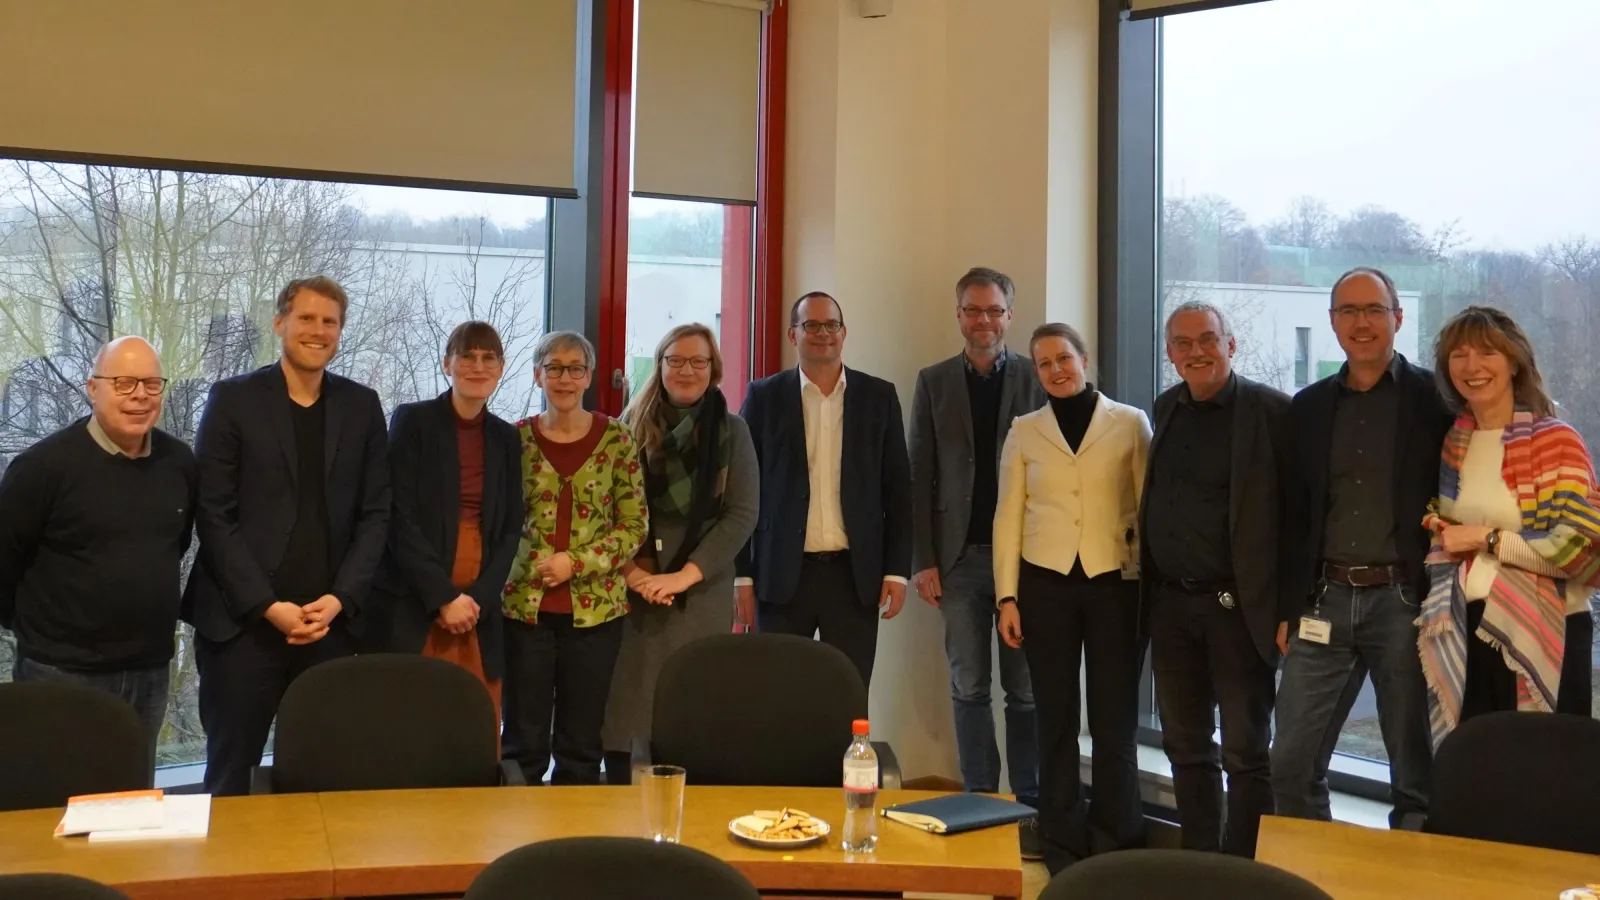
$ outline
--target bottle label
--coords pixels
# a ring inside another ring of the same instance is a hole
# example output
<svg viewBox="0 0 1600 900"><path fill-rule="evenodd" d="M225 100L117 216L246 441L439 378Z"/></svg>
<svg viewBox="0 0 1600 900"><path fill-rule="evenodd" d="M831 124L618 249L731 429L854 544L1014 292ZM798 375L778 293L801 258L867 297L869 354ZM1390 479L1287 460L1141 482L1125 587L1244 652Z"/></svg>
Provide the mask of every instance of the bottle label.
<svg viewBox="0 0 1600 900"><path fill-rule="evenodd" d="M847 763L843 768L843 787L847 790L857 792L870 792L878 790L879 775L877 766L873 764L863 765L855 765Z"/></svg>

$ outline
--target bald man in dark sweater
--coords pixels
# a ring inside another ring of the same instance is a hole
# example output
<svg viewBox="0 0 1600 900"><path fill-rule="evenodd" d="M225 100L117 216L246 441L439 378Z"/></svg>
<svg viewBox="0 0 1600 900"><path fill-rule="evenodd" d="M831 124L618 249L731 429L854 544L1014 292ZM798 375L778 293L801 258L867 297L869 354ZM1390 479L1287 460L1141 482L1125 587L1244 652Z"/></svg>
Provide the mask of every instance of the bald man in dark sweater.
<svg viewBox="0 0 1600 900"><path fill-rule="evenodd" d="M104 690L130 702L147 732L152 768L168 695L168 674L181 598L181 563L190 543L198 476L195 458L184 442L156 429L166 385L157 354L145 340L128 336L103 348L87 387L94 412L21 452L0 477L0 624L16 633L18 648L13 680L73 682Z"/></svg>

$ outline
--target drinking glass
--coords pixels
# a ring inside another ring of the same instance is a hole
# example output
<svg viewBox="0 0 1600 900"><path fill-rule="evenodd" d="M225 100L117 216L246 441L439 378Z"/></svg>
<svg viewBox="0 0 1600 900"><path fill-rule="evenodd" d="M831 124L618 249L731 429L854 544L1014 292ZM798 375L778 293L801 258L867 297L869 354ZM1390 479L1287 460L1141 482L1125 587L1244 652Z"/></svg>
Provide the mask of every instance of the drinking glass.
<svg viewBox="0 0 1600 900"><path fill-rule="evenodd" d="M686 773L682 767L665 765L652 765L641 769L639 774L642 786L646 836L654 841L676 843L680 842Z"/></svg>

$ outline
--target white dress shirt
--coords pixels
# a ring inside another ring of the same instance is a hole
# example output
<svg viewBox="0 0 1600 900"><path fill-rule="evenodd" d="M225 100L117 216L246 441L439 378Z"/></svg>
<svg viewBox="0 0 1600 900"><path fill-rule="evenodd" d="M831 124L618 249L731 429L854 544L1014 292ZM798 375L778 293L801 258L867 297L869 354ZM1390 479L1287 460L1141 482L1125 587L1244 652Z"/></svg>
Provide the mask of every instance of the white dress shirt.
<svg viewBox="0 0 1600 900"><path fill-rule="evenodd" d="M847 388L847 377L843 368L832 394L824 395L819 387L807 377L803 370L799 371L809 482L809 501L804 549L808 553L845 550L849 547L840 498L844 395Z"/></svg>

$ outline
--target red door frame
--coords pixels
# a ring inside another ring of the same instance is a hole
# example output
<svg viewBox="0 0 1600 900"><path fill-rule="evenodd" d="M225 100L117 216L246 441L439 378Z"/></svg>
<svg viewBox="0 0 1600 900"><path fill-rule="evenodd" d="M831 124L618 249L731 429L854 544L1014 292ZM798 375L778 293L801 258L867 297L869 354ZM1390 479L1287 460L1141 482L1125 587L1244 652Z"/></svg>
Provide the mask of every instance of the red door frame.
<svg viewBox="0 0 1600 900"><path fill-rule="evenodd" d="M721 334L726 368L723 387L732 407L739 407L748 379L762 377L781 369L784 158L788 40L788 0L774 0L772 11L762 16L757 202L753 217L748 207L725 207L722 270ZM598 409L614 416L623 409L627 392L613 384L611 373L620 369L628 377L626 332L634 26L634 0L607 0L602 205L600 247Z"/></svg>

